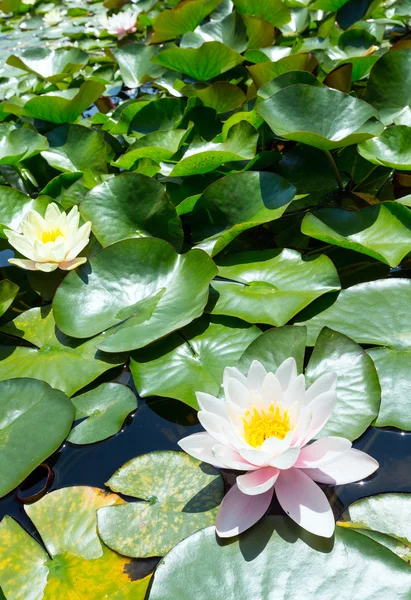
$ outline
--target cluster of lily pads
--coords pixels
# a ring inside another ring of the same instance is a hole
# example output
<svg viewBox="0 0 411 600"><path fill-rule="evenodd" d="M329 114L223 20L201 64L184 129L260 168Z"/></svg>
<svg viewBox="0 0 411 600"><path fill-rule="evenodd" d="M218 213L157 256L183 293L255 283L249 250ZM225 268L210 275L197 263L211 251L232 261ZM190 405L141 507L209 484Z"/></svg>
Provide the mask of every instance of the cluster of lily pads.
<svg viewBox="0 0 411 600"><path fill-rule="evenodd" d="M125 600L260 600L328 598L344 593L347 598L409 599L411 587L411 495L390 493L364 498L339 515L335 535L328 499L324 510L313 511L316 483L298 495L303 479L320 483L334 506L331 483L342 484L367 477L378 468L366 454L362 471L354 464L361 453L350 446L372 425L411 432L411 330L409 325L411 229L411 6L410 0L127 0L85 1L0 0L0 226L0 496L17 495L19 486L65 443L85 446L119 434L128 415L138 420L137 398L163 397L184 403L196 411L207 432L180 442L191 456L176 449L139 455L115 471L103 490L85 486L56 488L24 508L34 527L29 533L9 515L0 522L0 598L11 600L74 598ZM141 558L162 557L153 574L140 577ZM344 454L343 470L337 478L332 464ZM223 506L238 493L222 526ZM234 485L232 470L247 471Z"/></svg>

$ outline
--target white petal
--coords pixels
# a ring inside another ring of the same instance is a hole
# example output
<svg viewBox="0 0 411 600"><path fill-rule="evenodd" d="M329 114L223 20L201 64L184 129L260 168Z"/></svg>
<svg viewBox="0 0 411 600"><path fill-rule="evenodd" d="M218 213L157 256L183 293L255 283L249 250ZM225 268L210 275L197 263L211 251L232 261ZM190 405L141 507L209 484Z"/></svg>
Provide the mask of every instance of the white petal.
<svg viewBox="0 0 411 600"><path fill-rule="evenodd" d="M324 466L338 459L351 448L352 444L350 441L345 438L334 436L329 436L317 440L301 449L300 455L296 465L296 467L305 468L315 468Z"/></svg>
<svg viewBox="0 0 411 600"><path fill-rule="evenodd" d="M226 393L228 388L228 381L231 377L231 379L235 379L240 382L243 386L247 388L247 379L237 368L233 367L227 367L224 369L223 380L223 387Z"/></svg>
<svg viewBox="0 0 411 600"><path fill-rule="evenodd" d="M289 469L291 470L281 471L280 475L275 485L275 489L278 501L285 512L299 525L311 533L328 538L333 535L335 527L335 523L332 511L328 501L322 490L302 471L298 469Z"/></svg>
<svg viewBox="0 0 411 600"><path fill-rule="evenodd" d="M355 449L351 449L346 452L337 460L320 468L304 469L304 473L314 480L321 483L338 485L355 482L366 478L376 471L379 467L379 463L369 455L361 451Z"/></svg>
<svg viewBox="0 0 411 600"><path fill-rule="evenodd" d="M227 437L223 430L223 426L227 424L227 420L219 416L209 412L205 411L199 411L197 414L198 419L206 431L213 437L218 441L226 445L228 444Z"/></svg>
<svg viewBox="0 0 411 600"><path fill-rule="evenodd" d="M251 448L239 448L238 451L243 458L252 464L261 467L270 465L271 458L270 455L257 449Z"/></svg>
<svg viewBox="0 0 411 600"><path fill-rule="evenodd" d="M335 389L337 379L337 375L332 372L321 375L306 391L305 398L306 406L311 402L318 396L324 393Z"/></svg>
<svg viewBox="0 0 411 600"><path fill-rule="evenodd" d="M26 257L32 259L30 260L35 260L36 258L33 247L29 240L25 236L21 235L9 230L5 230L4 232L7 237L10 244L21 254Z"/></svg>
<svg viewBox="0 0 411 600"><path fill-rule="evenodd" d="M248 389L256 392L260 392L263 382L267 374L266 370L262 364L258 361L253 361L249 369L247 377L247 385Z"/></svg>
<svg viewBox="0 0 411 600"><path fill-rule="evenodd" d="M89 242L89 238L91 230L91 222L88 222L80 228L76 234L74 244L74 245L70 248L65 260L70 260L76 257L84 248Z"/></svg>
<svg viewBox="0 0 411 600"><path fill-rule="evenodd" d="M213 446L217 443L215 439L206 432L200 432L186 437L180 440L178 444L186 453L201 461L211 464L219 468L224 468L222 464L219 464L212 452Z"/></svg>
<svg viewBox="0 0 411 600"><path fill-rule="evenodd" d="M59 269L70 271L83 264L87 262L87 258L83 257L78 257L69 261L64 261L59 264Z"/></svg>
<svg viewBox="0 0 411 600"><path fill-rule="evenodd" d="M263 467L263 468L249 472L243 475L238 476L236 481L239 489L242 493L253 496L261 494L271 489L278 478L279 470L271 467Z"/></svg>
<svg viewBox="0 0 411 600"><path fill-rule="evenodd" d="M9 263L24 269L33 271L38 270L36 266L36 265L35 261L22 259L8 259Z"/></svg>
<svg viewBox="0 0 411 600"><path fill-rule="evenodd" d="M260 451L271 456L270 460L273 459L284 452L290 447L293 437L293 431L291 431L282 439L274 437L267 438L260 447Z"/></svg>
<svg viewBox="0 0 411 600"><path fill-rule="evenodd" d="M42 231L46 229L47 225L45 221L41 215L36 211L30 209L25 217L24 221L21 222L20 226L23 232L23 224L26 222L33 226L37 230Z"/></svg>
<svg viewBox="0 0 411 600"><path fill-rule="evenodd" d="M283 403L283 392L279 381L276 376L272 373L268 373L264 379L261 388L261 394L263 398L264 403L268 405L272 403Z"/></svg>
<svg viewBox="0 0 411 600"><path fill-rule="evenodd" d="M215 397L209 394L201 392L197 392L196 395L197 401L199 405L200 410L209 412L217 415L227 420L227 414L225 408L225 404L224 400Z"/></svg>
<svg viewBox="0 0 411 600"><path fill-rule="evenodd" d="M244 425L243 421L244 415L244 410L229 400L224 403L228 418L232 425L237 429L243 431Z"/></svg>
<svg viewBox="0 0 411 600"><path fill-rule="evenodd" d="M244 459L243 459L239 453L231 448L225 446L221 444L215 444L212 449L212 452L218 464L224 465L224 468L245 471L256 470L260 468L256 466L249 463Z"/></svg>
<svg viewBox="0 0 411 600"><path fill-rule="evenodd" d="M237 535L248 529L264 516L271 502L273 494L273 488L264 493L257 496L252 496L244 494L239 490L237 485L234 485L224 498L218 512L216 520L216 528L217 534L221 537L232 537Z"/></svg>
<svg viewBox="0 0 411 600"><path fill-rule="evenodd" d="M55 203L51 203L47 206L45 214L45 220L46 222L50 221L54 221L58 219L59 218L61 213L58 207Z"/></svg>
<svg viewBox="0 0 411 600"><path fill-rule="evenodd" d="M312 413L311 421L309 425L308 430L302 445L306 444L322 429L329 419L335 408L337 398L336 391L331 390L322 394L314 399L306 409L308 411Z"/></svg>
<svg viewBox="0 0 411 600"><path fill-rule="evenodd" d="M297 377L297 368L295 359L292 356L283 362L278 368L275 374L281 385L283 391L286 391L289 386L293 380Z"/></svg>
<svg viewBox="0 0 411 600"><path fill-rule="evenodd" d="M245 409L249 408L249 390L241 383L236 379L232 378L228 378L227 382L227 386L225 389L226 399L230 400L242 408Z"/></svg>
<svg viewBox="0 0 411 600"><path fill-rule="evenodd" d="M292 381L288 387L284 395L284 405L286 408L290 407L293 403L297 402L300 406L304 406L305 402L305 377L301 374Z"/></svg>
<svg viewBox="0 0 411 600"><path fill-rule="evenodd" d="M244 448L250 448L251 446L244 441L241 436L237 432L236 428L230 422L223 426L223 433L225 434L228 445L237 450Z"/></svg>
<svg viewBox="0 0 411 600"><path fill-rule="evenodd" d="M282 470L289 469L293 466L299 457L300 449L297 445L288 449L284 452L278 456L273 459L270 463L270 465L277 468Z"/></svg>
<svg viewBox="0 0 411 600"><path fill-rule="evenodd" d="M57 263L53 263L43 262L45 263L36 262L35 265L35 270L39 270L45 272L51 272L57 269L59 265Z"/></svg>

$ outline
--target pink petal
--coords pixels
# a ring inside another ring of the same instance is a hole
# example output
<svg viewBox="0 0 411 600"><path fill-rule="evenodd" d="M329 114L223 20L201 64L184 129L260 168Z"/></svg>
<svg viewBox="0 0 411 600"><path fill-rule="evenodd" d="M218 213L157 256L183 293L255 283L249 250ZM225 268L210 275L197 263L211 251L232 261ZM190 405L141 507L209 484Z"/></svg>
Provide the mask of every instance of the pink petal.
<svg viewBox="0 0 411 600"><path fill-rule="evenodd" d="M286 391L289 386L293 380L297 377L297 368L295 359L292 356L283 362L278 368L275 374L281 385L283 391Z"/></svg>
<svg viewBox="0 0 411 600"><path fill-rule="evenodd" d="M186 453L201 461L212 464L214 466L220 468L224 468L224 465L218 463L212 451L214 445L217 443L215 439L206 432L200 432L186 437L180 440L178 444Z"/></svg>
<svg viewBox="0 0 411 600"><path fill-rule="evenodd" d="M352 445L350 441L344 438L335 436L329 436L317 440L301 449L300 455L295 466L301 468L314 468L329 464L338 459L346 452L350 449Z"/></svg>
<svg viewBox="0 0 411 600"><path fill-rule="evenodd" d="M335 388L337 379L337 375L333 372L324 374L314 381L314 383L310 386L306 392L305 397L306 406L311 402L318 396Z"/></svg>
<svg viewBox="0 0 411 600"><path fill-rule="evenodd" d="M266 405L270 405L272 403L283 403L283 392L279 381L276 376L272 373L268 373L265 378L262 385L261 390L261 394L263 398Z"/></svg>
<svg viewBox="0 0 411 600"><path fill-rule="evenodd" d="M218 463L219 464L223 465L224 468L245 471L256 470L260 468L256 466L249 463L244 459L241 456L238 452L221 444L217 444L212 447L212 452Z"/></svg>
<svg viewBox="0 0 411 600"><path fill-rule="evenodd" d="M83 257L78 257L68 261L64 261L62 262L58 265L60 269L69 271L74 269L87 261L87 258Z"/></svg>
<svg viewBox="0 0 411 600"><path fill-rule="evenodd" d="M197 401L201 410L215 414L226 420L227 420L227 414L225 408L225 401L217 398L209 394L201 392L197 392L196 395Z"/></svg>
<svg viewBox="0 0 411 600"><path fill-rule="evenodd" d="M249 369L247 377L247 385L248 389L256 392L260 392L264 381L267 374L267 372L263 365L258 361L253 361Z"/></svg>
<svg viewBox="0 0 411 600"><path fill-rule="evenodd" d="M321 483L330 484L346 484L361 480L366 478L376 471L380 465L374 458L363 452L355 449L351 449L346 452L337 460L320 468L312 468L304 469L304 472L313 480Z"/></svg>
<svg viewBox="0 0 411 600"><path fill-rule="evenodd" d="M272 488L278 477L279 473L278 469L270 467L263 467L263 468L246 473L237 477L237 485L240 491L245 494L254 496L266 492Z"/></svg>
<svg viewBox="0 0 411 600"><path fill-rule="evenodd" d="M332 390L322 394L315 399L310 404L305 410L311 412L312 416L310 424L302 445L307 444L325 425L329 419L335 408L337 396L336 395L336 391Z"/></svg>
<svg viewBox="0 0 411 600"><path fill-rule="evenodd" d="M237 485L234 485L224 498L218 512L216 520L216 530L218 535L225 538L235 536L248 529L264 516L271 502L273 495L273 487L264 493L254 497L249 495L244 494L239 490Z"/></svg>
<svg viewBox="0 0 411 600"><path fill-rule="evenodd" d="M335 524L333 514L327 498L323 492L303 471L294 468L286 471L281 471L278 479L275 485L275 489L278 501L285 512L300 526L313 534L328 538L332 536L335 528Z"/></svg>
<svg viewBox="0 0 411 600"><path fill-rule="evenodd" d="M270 463L271 466L280 469L290 469L295 463L299 457L300 449L297 445L294 447L290 448L278 456L273 459Z"/></svg>
<svg viewBox="0 0 411 600"><path fill-rule="evenodd" d="M206 431L216 440L226 445L228 444L227 437L223 431L223 427L227 424L227 420L215 414L205 411L199 411L197 414L198 419Z"/></svg>

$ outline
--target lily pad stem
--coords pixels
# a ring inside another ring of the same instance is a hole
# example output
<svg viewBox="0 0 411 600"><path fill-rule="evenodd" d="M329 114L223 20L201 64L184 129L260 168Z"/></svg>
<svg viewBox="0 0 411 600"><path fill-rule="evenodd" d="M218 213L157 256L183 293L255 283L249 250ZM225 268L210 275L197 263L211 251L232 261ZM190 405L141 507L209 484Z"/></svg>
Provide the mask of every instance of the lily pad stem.
<svg viewBox="0 0 411 600"><path fill-rule="evenodd" d="M324 150L325 154L326 154L331 166L335 176L338 186L341 191L344 189L343 183L339 172L337 166L331 153L329 150Z"/></svg>

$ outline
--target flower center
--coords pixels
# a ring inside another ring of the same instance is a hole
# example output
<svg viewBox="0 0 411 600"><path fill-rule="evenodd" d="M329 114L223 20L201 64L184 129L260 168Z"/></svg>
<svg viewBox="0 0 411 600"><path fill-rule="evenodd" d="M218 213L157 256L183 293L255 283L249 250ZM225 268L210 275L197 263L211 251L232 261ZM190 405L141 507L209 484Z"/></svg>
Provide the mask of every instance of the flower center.
<svg viewBox="0 0 411 600"><path fill-rule="evenodd" d="M41 240L44 244L56 241L57 238L63 235L59 228L57 228L49 231L45 231L42 233Z"/></svg>
<svg viewBox="0 0 411 600"><path fill-rule="evenodd" d="M278 404L271 403L267 411L263 410L258 411L255 407L251 410L246 410L243 418L244 428L244 438L247 443L254 447L259 447L267 439L271 437L275 437L279 439L283 439L291 429L289 414L287 410L282 411Z"/></svg>

